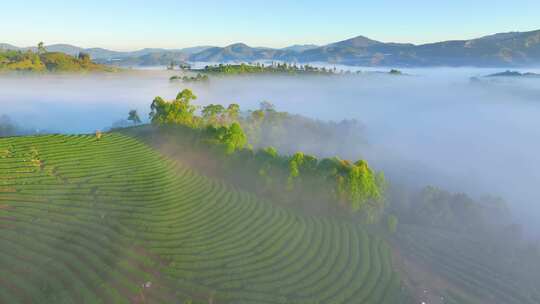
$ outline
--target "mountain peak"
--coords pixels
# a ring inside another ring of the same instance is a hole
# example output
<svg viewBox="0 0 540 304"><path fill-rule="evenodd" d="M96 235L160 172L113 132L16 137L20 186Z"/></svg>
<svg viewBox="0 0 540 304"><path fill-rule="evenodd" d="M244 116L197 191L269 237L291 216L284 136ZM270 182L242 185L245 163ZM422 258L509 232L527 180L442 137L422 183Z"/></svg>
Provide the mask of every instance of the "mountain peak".
<svg viewBox="0 0 540 304"><path fill-rule="evenodd" d="M224 48L237 49L245 49L250 48L247 44L243 43L236 43L229 45Z"/></svg>
<svg viewBox="0 0 540 304"><path fill-rule="evenodd" d="M373 45L383 43L360 35L353 38L341 41L336 43L330 44L330 46L351 47L355 48L359 48L368 47Z"/></svg>
<svg viewBox="0 0 540 304"><path fill-rule="evenodd" d="M472 40L498 40L511 39L519 36L525 33L521 32L507 32L505 33L500 33L489 35L474 39Z"/></svg>

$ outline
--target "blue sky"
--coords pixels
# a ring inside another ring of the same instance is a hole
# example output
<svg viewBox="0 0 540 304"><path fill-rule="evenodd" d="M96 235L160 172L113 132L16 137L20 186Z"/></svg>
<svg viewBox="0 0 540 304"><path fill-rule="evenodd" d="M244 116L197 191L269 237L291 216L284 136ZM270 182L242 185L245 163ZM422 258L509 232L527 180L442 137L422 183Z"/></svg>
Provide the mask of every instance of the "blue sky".
<svg viewBox="0 0 540 304"><path fill-rule="evenodd" d="M471 38L498 32L535 30L540 28L540 0L441 0L381 0L377 1L347 0L275 0L271 1L253 0L155 0L151 1L125 0L60 1L56 0L20 0L1 3L0 22L0 41L21 46L35 45L40 40L47 44L58 43L69 43L86 47L103 47L120 50L127 50L151 47L178 48L197 45L226 45L240 41L255 46L283 47L292 44L324 44L362 35L378 40L385 41L421 43L453 39Z"/></svg>

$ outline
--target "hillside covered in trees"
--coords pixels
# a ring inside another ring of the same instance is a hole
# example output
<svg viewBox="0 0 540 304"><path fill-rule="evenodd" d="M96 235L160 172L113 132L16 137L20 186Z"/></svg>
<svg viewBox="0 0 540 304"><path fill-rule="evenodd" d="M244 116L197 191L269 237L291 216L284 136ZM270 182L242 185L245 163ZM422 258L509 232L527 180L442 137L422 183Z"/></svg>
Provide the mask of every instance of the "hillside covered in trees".
<svg viewBox="0 0 540 304"><path fill-rule="evenodd" d="M317 122L276 110L269 102L263 102L258 110L243 112L236 103L228 106L213 104L198 108L191 103L196 97L190 90L184 90L173 100L167 101L157 97L152 104L151 119L153 124L119 130L148 144L169 157L180 161L208 176L224 180L240 189L254 193L275 205L290 208L304 214L336 217L344 221L358 223L388 240L392 246L394 267L404 275L404 288L412 292L415 299L447 299L443 303L481 303L495 293L502 297L492 303L537 303L539 296L532 283L538 279L537 272L529 267L521 267L519 260L532 264L540 255L539 246L524 239L505 202L500 198L493 196L474 198L464 193L454 193L432 186L419 189L402 189L386 180L383 174L374 170L363 160L352 162L335 157L319 158L300 151L283 153L283 147L292 147L288 141L295 140L298 148L333 136L326 136L335 131L347 138L347 128L359 129L355 122L344 122L337 124ZM346 142L359 142L361 137L351 138ZM294 134L300 129L304 129L301 137Z"/></svg>
<svg viewBox="0 0 540 304"><path fill-rule="evenodd" d="M302 65L290 64L286 63L274 63L265 65L261 63L249 64L241 63L243 64L222 64L205 66L203 69L197 70L193 70L195 71L208 74L219 75L232 75L255 74L277 74L300 75L332 75L337 73L337 70L323 67L319 68L308 64Z"/></svg>
<svg viewBox="0 0 540 304"><path fill-rule="evenodd" d="M79 53L77 57L72 56L59 52L48 52L40 42L36 53L30 50L26 51L16 50L0 50L0 72L111 72L116 70L110 67L94 63L88 54L84 53Z"/></svg>
<svg viewBox="0 0 540 304"><path fill-rule="evenodd" d="M226 107L213 103L202 108L201 115L197 115L197 108L191 103L196 97L190 90L183 90L174 100L166 101L159 97L154 98L150 114L152 125L129 129L123 131L159 148L162 143L168 145L163 151L201 169L228 180L241 188L265 195L274 200L290 206L322 211L330 211L348 210L359 214L371 223L383 214L386 182L383 173L374 171L364 160L352 161L343 160L337 157L323 159L298 151L290 155L280 155L274 147L253 148L253 144L269 135L261 130L262 125L285 114L277 112L268 104L259 110L242 114L237 104L232 104Z"/></svg>
<svg viewBox="0 0 540 304"><path fill-rule="evenodd" d="M150 124L144 124L136 110L129 111L125 125L112 131L87 135L9 136L29 134L5 117L0 121L0 143L0 244L4 250L0 256L0 298L14 303L42 299L52 302L76 302L82 298L97 302L264 303L369 303L408 304L426 300L431 303L495 303L536 304L540 298L535 288L540 270L535 263L540 256L539 246L525 240L502 199L491 196L476 198L431 186L420 189L401 188L361 159L350 161L336 157L336 150L328 149L326 158L306 153L313 144L323 141L330 146L359 144L358 151L362 149L362 126L358 121L324 122L279 111L269 102L262 102L257 110L244 111L236 104L195 106L196 94L184 89L171 101L156 96L150 106Z"/></svg>

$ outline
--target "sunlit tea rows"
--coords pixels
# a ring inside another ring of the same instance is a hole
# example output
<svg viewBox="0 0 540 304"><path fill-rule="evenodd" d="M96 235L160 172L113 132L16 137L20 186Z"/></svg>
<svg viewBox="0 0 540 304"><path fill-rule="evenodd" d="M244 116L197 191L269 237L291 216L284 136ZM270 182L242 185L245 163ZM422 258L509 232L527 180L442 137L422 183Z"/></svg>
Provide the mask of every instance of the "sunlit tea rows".
<svg viewBox="0 0 540 304"><path fill-rule="evenodd" d="M113 133L101 135L16 137L0 139L0 303L190 303L330 303L397 303L401 289L399 276L393 271L389 247L384 241L371 235L355 224L334 220L330 218L301 216L258 199L251 194L236 190L223 183L209 179L162 157L158 153L134 139Z"/></svg>

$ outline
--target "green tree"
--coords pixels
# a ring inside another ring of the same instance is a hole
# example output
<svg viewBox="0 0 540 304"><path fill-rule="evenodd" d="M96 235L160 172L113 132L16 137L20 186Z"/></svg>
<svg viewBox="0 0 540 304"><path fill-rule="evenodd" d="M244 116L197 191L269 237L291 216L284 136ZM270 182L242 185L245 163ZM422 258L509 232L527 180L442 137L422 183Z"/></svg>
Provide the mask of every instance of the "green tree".
<svg viewBox="0 0 540 304"><path fill-rule="evenodd" d="M84 52L80 52L78 55L78 59L82 61L84 63L89 63L91 62L91 58L89 54Z"/></svg>
<svg viewBox="0 0 540 304"><path fill-rule="evenodd" d="M227 108L227 116L229 121L232 122L237 121L239 117L240 111L240 107L238 104L232 103L234 104L230 104Z"/></svg>
<svg viewBox="0 0 540 304"><path fill-rule="evenodd" d="M197 98L190 89L185 89L178 94L175 100L168 102L159 97L155 98L151 105L150 119L153 124L161 125L162 124L177 124L192 127L197 127L197 120L194 114L197 108L197 107L190 103Z"/></svg>
<svg viewBox="0 0 540 304"><path fill-rule="evenodd" d="M137 110L130 110L128 116L128 121L132 121L134 125L135 124L140 124L141 122L141 120L137 112Z"/></svg>
<svg viewBox="0 0 540 304"><path fill-rule="evenodd" d="M233 122L229 128L228 128L226 133L223 138L223 142L226 146L226 150L227 154L231 154L236 151L242 149L246 146L247 142L247 138L239 123Z"/></svg>
<svg viewBox="0 0 540 304"><path fill-rule="evenodd" d="M214 125L218 124L219 117L220 117L225 110L225 109L222 105L218 104L210 104L202 108L202 115L205 120L208 124Z"/></svg>
<svg viewBox="0 0 540 304"><path fill-rule="evenodd" d="M335 158L322 160L317 167L317 170L328 177L334 177L336 180L336 185L335 192L339 200L343 204L348 204L352 211L364 211L370 220L374 220L376 215L382 210L385 187L386 183L382 174L375 174L368 165L366 161L361 160L353 164L348 161Z"/></svg>
<svg viewBox="0 0 540 304"><path fill-rule="evenodd" d="M278 153L276 149L273 147L271 146L261 150L272 159L274 159L278 157Z"/></svg>
<svg viewBox="0 0 540 304"><path fill-rule="evenodd" d="M295 182L300 176L300 169L304 162L304 154L301 152L296 152L291 158L289 162L289 174L287 182L287 186L288 190L290 190L294 189L295 183Z"/></svg>
<svg viewBox="0 0 540 304"><path fill-rule="evenodd" d="M265 116L265 112L261 110L256 110L251 113L251 118L253 122L258 123L262 122L264 120Z"/></svg>
<svg viewBox="0 0 540 304"><path fill-rule="evenodd" d="M44 42L39 42L37 46L37 50L39 54L42 54L46 53L46 48L45 50Z"/></svg>
<svg viewBox="0 0 540 304"><path fill-rule="evenodd" d="M262 178L265 190L272 187L274 183L274 179L272 173L273 164L277 162L279 156L277 150L273 147L269 147L260 150L254 155L259 165L258 172L259 177Z"/></svg>

